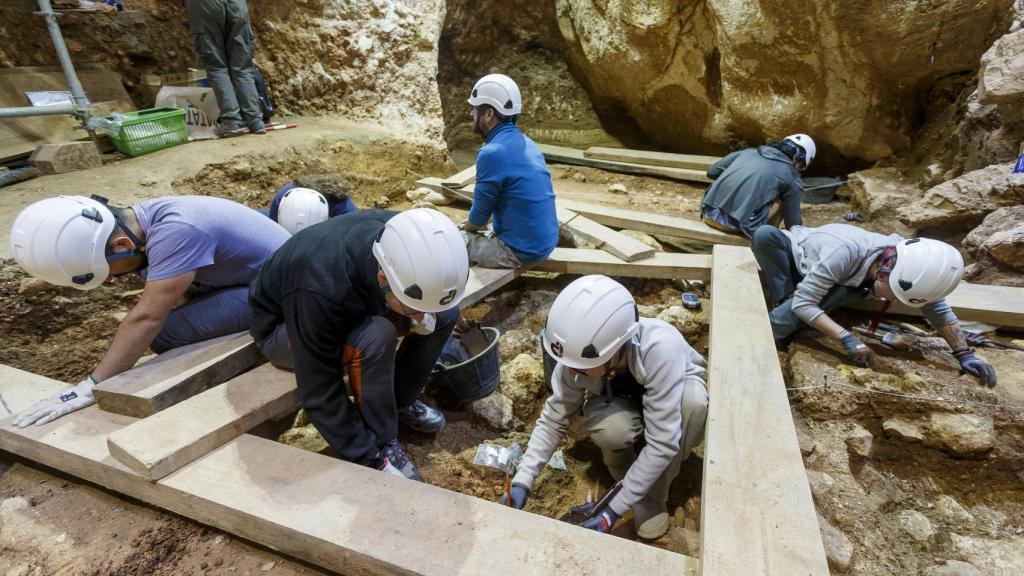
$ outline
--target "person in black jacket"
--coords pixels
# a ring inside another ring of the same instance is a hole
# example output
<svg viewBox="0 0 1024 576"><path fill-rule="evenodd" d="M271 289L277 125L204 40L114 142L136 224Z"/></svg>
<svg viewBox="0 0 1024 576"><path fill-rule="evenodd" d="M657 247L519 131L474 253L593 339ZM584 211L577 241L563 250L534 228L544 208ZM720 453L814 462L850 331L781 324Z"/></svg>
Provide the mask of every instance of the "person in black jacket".
<svg viewBox="0 0 1024 576"><path fill-rule="evenodd" d="M468 257L461 234L449 218L432 209L415 209L400 213L375 209L351 213L302 229L283 245L265 265L249 290L253 316L250 332L263 354L276 366L295 370L301 403L318 431L343 459L420 480L415 464L404 454L397 440L398 420L417 431L434 432L445 425L443 414L418 399L436 362L459 317L458 307L468 279ZM347 369L348 387L355 401L350 401L343 380L343 369Z"/></svg>

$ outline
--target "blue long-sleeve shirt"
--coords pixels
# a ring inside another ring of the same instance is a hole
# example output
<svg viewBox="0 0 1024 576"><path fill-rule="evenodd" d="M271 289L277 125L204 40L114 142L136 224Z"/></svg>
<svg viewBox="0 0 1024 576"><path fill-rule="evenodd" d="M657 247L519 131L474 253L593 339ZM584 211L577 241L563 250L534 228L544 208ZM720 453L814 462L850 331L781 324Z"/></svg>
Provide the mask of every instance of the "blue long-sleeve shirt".
<svg viewBox="0 0 1024 576"><path fill-rule="evenodd" d="M506 243L524 264L546 259L558 242L558 223L556 215L555 198L550 176L543 156L531 139L524 135L514 123L508 122L497 125L487 136L485 145L479 151L476 164L477 170L473 204L468 219L475 226L485 226L489 218L493 217L493 228L497 237Z"/></svg>

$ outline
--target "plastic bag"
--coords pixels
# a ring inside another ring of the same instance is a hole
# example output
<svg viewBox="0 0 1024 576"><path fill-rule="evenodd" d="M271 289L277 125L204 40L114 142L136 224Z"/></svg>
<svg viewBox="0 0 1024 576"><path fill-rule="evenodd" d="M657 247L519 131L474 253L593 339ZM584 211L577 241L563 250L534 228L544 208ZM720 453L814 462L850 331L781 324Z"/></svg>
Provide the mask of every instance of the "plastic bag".
<svg viewBox="0 0 1024 576"><path fill-rule="evenodd" d="M490 467L510 474L514 473L522 459L523 453L521 448L517 442L508 447L504 447L492 444L488 444L484 443L479 445L476 455L474 459L474 464Z"/></svg>

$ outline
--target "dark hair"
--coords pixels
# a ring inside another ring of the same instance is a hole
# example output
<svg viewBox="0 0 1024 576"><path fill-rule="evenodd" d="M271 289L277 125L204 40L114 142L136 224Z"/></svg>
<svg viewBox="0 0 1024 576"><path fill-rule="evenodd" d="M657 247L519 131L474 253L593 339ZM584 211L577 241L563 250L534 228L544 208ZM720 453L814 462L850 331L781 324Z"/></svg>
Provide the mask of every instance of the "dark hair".
<svg viewBox="0 0 1024 576"><path fill-rule="evenodd" d="M294 183L296 187L309 188L320 192L327 200L342 201L348 198L351 188L348 180L345 176L338 174L304 174L294 179Z"/></svg>
<svg viewBox="0 0 1024 576"><path fill-rule="evenodd" d="M491 105L487 104L481 104L480 107L483 108L487 108L493 111L499 120L499 122L510 122L516 124L520 116L519 114L513 115L504 115Z"/></svg>
<svg viewBox="0 0 1024 576"><path fill-rule="evenodd" d="M767 145L782 152L793 161L801 161L806 163L806 154L804 148L788 140L782 140Z"/></svg>

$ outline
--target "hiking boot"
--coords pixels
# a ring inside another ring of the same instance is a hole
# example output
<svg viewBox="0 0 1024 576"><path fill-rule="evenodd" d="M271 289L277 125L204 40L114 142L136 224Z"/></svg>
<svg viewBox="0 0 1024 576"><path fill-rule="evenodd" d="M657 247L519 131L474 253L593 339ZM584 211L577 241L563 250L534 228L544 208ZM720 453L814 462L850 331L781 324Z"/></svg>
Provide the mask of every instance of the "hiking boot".
<svg viewBox="0 0 1024 576"><path fill-rule="evenodd" d="M435 408L429 406L418 400L406 407L398 409L398 413L399 421L413 430L420 432L431 433L436 432L445 426L446 422L443 413Z"/></svg>
<svg viewBox="0 0 1024 576"><path fill-rule="evenodd" d="M637 536L645 540L656 540L662 537L668 530L670 526L670 521L665 502L657 502L644 498L639 501L634 507L634 520Z"/></svg>
<svg viewBox="0 0 1024 576"><path fill-rule="evenodd" d="M225 138L243 135L247 133L247 129L234 122L225 122L217 125L215 129L215 134L221 138Z"/></svg>
<svg viewBox="0 0 1024 576"><path fill-rule="evenodd" d="M258 120L248 124L248 131L252 134L262 135L267 133L264 123Z"/></svg>
<svg viewBox="0 0 1024 576"><path fill-rule="evenodd" d="M417 468L411 459L403 451L397 439L393 439L384 446L381 451L389 463L400 471L406 478L418 481L422 480Z"/></svg>

